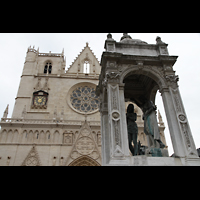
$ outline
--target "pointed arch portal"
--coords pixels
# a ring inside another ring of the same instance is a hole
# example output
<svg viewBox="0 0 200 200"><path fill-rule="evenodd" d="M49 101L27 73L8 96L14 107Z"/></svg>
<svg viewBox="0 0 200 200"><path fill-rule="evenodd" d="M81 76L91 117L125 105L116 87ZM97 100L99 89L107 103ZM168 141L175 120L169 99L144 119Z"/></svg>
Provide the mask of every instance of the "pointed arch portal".
<svg viewBox="0 0 200 200"><path fill-rule="evenodd" d="M82 156L78 158L69 164L69 166L100 166L100 164L98 162L87 156Z"/></svg>

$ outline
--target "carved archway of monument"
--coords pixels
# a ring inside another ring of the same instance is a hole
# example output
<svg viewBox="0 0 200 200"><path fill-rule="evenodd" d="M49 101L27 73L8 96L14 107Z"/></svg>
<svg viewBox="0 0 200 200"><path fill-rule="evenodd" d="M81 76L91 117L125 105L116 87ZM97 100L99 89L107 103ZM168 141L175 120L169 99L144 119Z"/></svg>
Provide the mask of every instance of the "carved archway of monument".
<svg viewBox="0 0 200 200"><path fill-rule="evenodd" d="M160 90L160 91L164 88L168 88L168 87L163 76L161 72L153 70L152 68L145 68L141 70L138 69L138 67L128 67L127 69L123 71L120 77L120 82L125 84L124 90L125 100L127 100L131 101L135 103L140 107L144 102L141 101L141 97L146 97L144 98L151 100L155 105L155 99L157 91Z"/></svg>
<svg viewBox="0 0 200 200"><path fill-rule="evenodd" d="M78 158L73 161L68 165L70 166L101 166L98 162L87 156L82 156Z"/></svg>
<svg viewBox="0 0 200 200"><path fill-rule="evenodd" d="M120 83L124 83L123 82L126 77L131 75L132 74L139 74L144 75L150 78L151 78L158 84L159 88L159 89L168 87L166 83L166 81L163 75L163 73L155 68L151 67L145 67L141 68L141 69L137 67L139 66L129 66L121 73L120 78Z"/></svg>

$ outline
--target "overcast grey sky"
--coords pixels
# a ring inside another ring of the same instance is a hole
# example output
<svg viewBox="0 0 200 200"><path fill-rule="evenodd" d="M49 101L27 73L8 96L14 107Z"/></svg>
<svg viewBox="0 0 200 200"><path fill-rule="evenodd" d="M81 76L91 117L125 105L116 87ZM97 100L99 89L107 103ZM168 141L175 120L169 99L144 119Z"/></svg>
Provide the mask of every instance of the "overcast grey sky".
<svg viewBox="0 0 200 200"><path fill-rule="evenodd" d="M102 53L104 50L104 44L107 34L108 33L0 33L0 91L1 95L0 102L0 117L2 117L7 104L9 104L9 112L8 117L11 117L17 93L25 59L27 47L35 45L36 50L39 46L39 52L46 53L50 51L53 53L61 53L64 47L64 53L66 57L66 68L70 67L69 66L86 45L86 42L89 42L89 45L100 62ZM199 113L200 109L198 105L200 97L200 39L200 34L166 33L129 33L133 39L140 39L150 44L156 44L155 40L157 36L160 36L163 42L169 44L168 49L170 55L175 55L180 56L174 66L174 69L179 77L179 86L186 113L189 120L190 126L197 149L200 147L200 132L197 125L200 123L200 117ZM156 102L157 106L160 111L166 126L167 126L167 122L162 102L162 98L158 92ZM167 127L165 133L170 156L173 152L169 132ZM119 41L123 34L121 33L112 33L113 39Z"/></svg>

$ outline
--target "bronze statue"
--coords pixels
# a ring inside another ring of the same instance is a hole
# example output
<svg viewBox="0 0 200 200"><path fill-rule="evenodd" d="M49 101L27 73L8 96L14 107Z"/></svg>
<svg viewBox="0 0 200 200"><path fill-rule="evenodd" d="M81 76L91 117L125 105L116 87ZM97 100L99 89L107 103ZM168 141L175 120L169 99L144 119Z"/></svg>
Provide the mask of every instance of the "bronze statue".
<svg viewBox="0 0 200 200"><path fill-rule="evenodd" d="M160 147L160 148L164 148L165 146L160 139L160 133L156 116L156 111L157 107L154 105L152 101L146 100L143 106L143 113L144 127L144 131L147 136L149 136L151 146L157 147L156 146L156 140L159 143Z"/></svg>
<svg viewBox="0 0 200 200"><path fill-rule="evenodd" d="M136 122L137 118L137 114L135 113L134 112L134 106L133 104L129 104L127 110L126 118L127 118L128 137L129 144L129 148L133 156L137 155L138 151L137 137L138 135L138 128ZM133 140L134 147L133 149L132 142Z"/></svg>

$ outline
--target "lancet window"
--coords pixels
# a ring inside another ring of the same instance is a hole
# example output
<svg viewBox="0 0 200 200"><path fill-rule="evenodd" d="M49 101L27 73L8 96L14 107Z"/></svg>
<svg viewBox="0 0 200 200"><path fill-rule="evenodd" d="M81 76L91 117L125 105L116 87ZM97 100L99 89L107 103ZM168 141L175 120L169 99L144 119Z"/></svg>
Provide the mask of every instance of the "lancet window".
<svg viewBox="0 0 200 200"><path fill-rule="evenodd" d="M44 73L47 74L51 74L52 70L52 63L50 62L46 62L44 69Z"/></svg>
<svg viewBox="0 0 200 200"><path fill-rule="evenodd" d="M83 73L87 73L86 74L90 73L90 65L88 60L87 59L84 63Z"/></svg>

